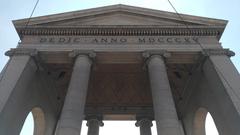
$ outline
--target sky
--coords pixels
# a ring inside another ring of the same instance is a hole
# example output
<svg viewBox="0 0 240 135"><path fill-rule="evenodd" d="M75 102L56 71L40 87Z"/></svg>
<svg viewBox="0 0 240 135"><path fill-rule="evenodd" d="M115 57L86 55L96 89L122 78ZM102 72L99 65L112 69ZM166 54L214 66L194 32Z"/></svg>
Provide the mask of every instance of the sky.
<svg viewBox="0 0 240 135"><path fill-rule="evenodd" d="M140 133L139 128L135 127L135 121L104 121L104 126L102 127L100 127L99 135L140 135ZM27 118L20 135L33 135L33 128L34 130L33 122L33 118L31 113L29 114ZM206 135L218 135L218 133L212 118L211 115L208 114L206 120L207 121L205 126L206 128ZM87 130L86 121L83 121L81 135L87 135ZM157 135L156 126L156 124L154 120L153 122L153 126L151 127L152 133L152 135Z"/></svg>
<svg viewBox="0 0 240 135"><path fill-rule="evenodd" d="M229 48L237 54L231 58L239 72L240 68L240 48L238 44L238 40L240 36L240 1L238 0L179 0L171 0L171 1L179 13L214 18L223 19L229 21L221 40L223 48ZM34 16L39 16L72 11L97 7L116 4L123 4L143 7L161 10L174 12L167 0L40 0L40 1L33 15ZM20 19L29 17L33 8L35 4L36 0L1 0L0 3L0 72L8 60L8 57L4 56L4 53L11 48L16 48L19 38L16 32L12 23L12 20ZM29 135L31 134L25 133L20 134L23 135ZM122 125L128 125L127 123ZM122 129L121 132L125 132Z"/></svg>

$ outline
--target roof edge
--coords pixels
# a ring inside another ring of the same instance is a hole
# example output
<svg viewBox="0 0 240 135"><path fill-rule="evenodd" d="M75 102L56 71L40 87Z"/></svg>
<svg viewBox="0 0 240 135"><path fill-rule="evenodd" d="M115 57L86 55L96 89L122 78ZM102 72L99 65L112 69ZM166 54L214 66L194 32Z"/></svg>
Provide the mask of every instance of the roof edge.
<svg viewBox="0 0 240 135"><path fill-rule="evenodd" d="M28 24L34 24L34 22L38 22L38 24L43 23L54 21L59 21L67 19L71 19L80 17L89 16L96 14L101 14L109 12L119 11L126 12L134 12L140 14L145 14L150 16L161 17L168 17L168 19L179 20L177 21L196 22L202 23L204 24L221 25L225 26L226 25L228 21L227 20L219 19L204 17L196 16L192 15L180 14L182 16L183 20L175 13L167 11L163 11L154 9L152 9L141 7L132 6L120 4L115 4L117 5L112 5L99 7L75 11L60 13L50 15L34 17L30 19L30 23ZM20 25L25 24L28 22L29 18L24 18L26 19L13 20L13 23L15 27Z"/></svg>

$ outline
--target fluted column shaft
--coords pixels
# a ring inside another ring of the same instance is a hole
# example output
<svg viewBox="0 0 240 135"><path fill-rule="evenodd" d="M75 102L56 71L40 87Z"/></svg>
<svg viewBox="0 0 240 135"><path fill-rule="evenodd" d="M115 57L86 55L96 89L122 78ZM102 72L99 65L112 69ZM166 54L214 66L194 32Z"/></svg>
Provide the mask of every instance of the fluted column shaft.
<svg viewBox="0 0 240 135"><path fill-rule="evenodd" d="M180 126L178 121L178 117L176 111L170 87L166 69L163 57L160 55L151 55L153 56L149 57L147 65L149 74L150 82L152 93L154 112L155 118L157 126L157 129L158 135L177 135L181 134L181 131Z"/></svg>
<svg viewBox="0 0 240 135"><path fill-rule="evenodd" d="M152 121L148 119L144 118L145 119L141 119L137 121L135 125L138 127L140 127L140 135L152 135L151 129L152 125Z"/></svg>
<svg viewBox="0 0 240 135"><path fill-rule="evenodd" d="M91 66L92 62L87 55L78 55L76 58L71 78L67 94L65 100L61 115L60 121L59 122L57 131L57 135L80 135L81 129L82 121L84 118L84 110L87 92Z"/></svg>
<svg viewBox="0 0 240 135"><path fill-rule="evenodd" d="M97 119L90 119L87 121L88 131L87 135L99 135L99 126L103 126L103 122Z"/></svg>

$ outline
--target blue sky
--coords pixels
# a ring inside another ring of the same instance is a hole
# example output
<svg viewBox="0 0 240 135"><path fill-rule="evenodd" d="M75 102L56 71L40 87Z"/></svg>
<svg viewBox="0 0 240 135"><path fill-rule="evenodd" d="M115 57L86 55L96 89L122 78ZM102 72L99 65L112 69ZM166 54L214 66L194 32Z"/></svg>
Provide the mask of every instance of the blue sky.
<svg viewBox="0 0 240 135"><path fill-rule="evenodd" d="M179 13L201 16L221 19L230 20L223 35L221 39L222 44L224 48L229 48L236 53L235 57L231 58L239 71L240 69L240 48L238 43L238 39L240 39L240 0L225 0L221 1L217 0L171 0L175 7ZM39 16L52 14L78 10L96 7L117 4L124 4L143 7L151 8L160 10L173 11L173 10L166 0L40 0L39 4L33 16ZM3 54L8 50L17 46L17 43L19 40L18 36L13 26L11 21L16 19L27 18L29 17L34 5L37 0L1 0L0 3L0 71L8 60L8 58Z"/></svg>

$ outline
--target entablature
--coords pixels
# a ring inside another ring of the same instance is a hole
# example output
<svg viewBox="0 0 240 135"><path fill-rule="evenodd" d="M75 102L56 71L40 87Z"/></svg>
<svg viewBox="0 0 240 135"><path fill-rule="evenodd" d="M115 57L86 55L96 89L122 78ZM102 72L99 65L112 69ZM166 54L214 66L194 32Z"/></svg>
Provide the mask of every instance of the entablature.
<svg viewBox="0 0 240 135"><path fill-rule="evenodd" d="M183 26L185 25L180 26L176 25L177 26L156 26L158 25L150 26L142 26L132 25L126 26L128 25L118 26L105 26L98 25L94 26L71 26L67 27L67 26L62 27L56 26L57 27L51 26L30 26L26 28L24 26L22 27L18 27L17 30L18 32L21 36L21 38L27 35L40 36L38 35L59 36L214 36L218 38L219 39L223 31L222 26Z"/></svg>

